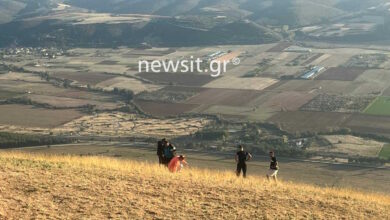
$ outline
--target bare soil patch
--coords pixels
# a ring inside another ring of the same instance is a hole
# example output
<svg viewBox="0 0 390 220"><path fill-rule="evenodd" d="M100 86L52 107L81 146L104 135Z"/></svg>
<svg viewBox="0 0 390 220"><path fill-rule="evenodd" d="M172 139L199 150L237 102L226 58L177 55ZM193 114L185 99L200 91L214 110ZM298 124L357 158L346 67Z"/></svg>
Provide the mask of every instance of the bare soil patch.
<svg viewBox="0 0 390 220"><path fill-rule="evenodd" d="M261 91L251 90L247 90L225 89L221 89L211 88L201 92L197 95L189 99L186 103L193 104L219 105L232 106L240 106L245 105L249 103L263 93Z"/></svg>
<svg viewBox="0 0 390 220"><path fill-rule="evenodd" d="M331 67L321 74L315 79L320 80L332 80L349 81L353 81L367 70L363 68L349 67Z"/></svg>
<svg viewBox="0 0 390 220"><path fill-rule="evenodd" d="M318 131L316 132L323 131L328 131L332 129L336 129L340 128L343 124L351 115L342 113L320 112L313 112L297 111L292 112L281 112L271 117L268 121L274 123L278 125L283 129L287 131L292 133L297 132Z"/></svg>
<svg viewBox="0 0 390 220"><path fill-rule="evenodd" d="M354 114L350 119L345 122L343 126L351 129L354 131L358 132L375 134L384 135L390 137L390 117L382 116L377 116L361 114Z"/></svg>
<svg viewBox="0 0 390 220"><path fill-rule="evenodd" d="M191 111L200 105L194 104L174 103L159 102L155 101L150 101L136 100L135 103L140 109L146 113L156 116L171 116L183 114Z"/></svg>

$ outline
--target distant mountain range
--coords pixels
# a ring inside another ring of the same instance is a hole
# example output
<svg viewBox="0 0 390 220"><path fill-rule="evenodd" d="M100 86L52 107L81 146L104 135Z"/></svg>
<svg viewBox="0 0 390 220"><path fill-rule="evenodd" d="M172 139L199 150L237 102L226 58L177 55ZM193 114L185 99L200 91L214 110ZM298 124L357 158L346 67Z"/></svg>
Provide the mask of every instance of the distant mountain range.
<svg viewBox="0 0 390 220"><path fill-rule="evenodd" d="M363 41L368 39L381 40L382 35L389 30L390 4L385 0L331 0L327 1L319 0L109 0L0 0L0 47L19 45L38 46L36 45L85 46L90 47L94 46L111 47L123 45L133 46L144 42L159 46L185 46L223 44L251 44L273 42L287 39L335 40L346 41L352 39L356 41Z"/></svg>

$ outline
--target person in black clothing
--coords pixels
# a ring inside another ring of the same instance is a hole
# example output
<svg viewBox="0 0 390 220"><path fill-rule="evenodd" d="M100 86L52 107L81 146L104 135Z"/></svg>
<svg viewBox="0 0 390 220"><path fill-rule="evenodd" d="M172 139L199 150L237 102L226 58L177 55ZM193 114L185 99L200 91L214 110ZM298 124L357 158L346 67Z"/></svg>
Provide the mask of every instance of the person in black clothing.
<svg viewBox="0 0 390 220"><path fill-rule="evenodd" d="M246 173L247 169L246 161L249 161L252 157L252 155L244 150L243 146L241 145L239 146L239 150L236 154L235 159L237 163L237 168L236 173L238 178L240 175L242 169L244 179L246 177Z"/></svg>
<svg viewBox="0 0 390 220"><path fill-rule="evenodd" d="M171 143L167 142L164 148L164 152L163 150L164 156L164 164L167 165L168 165L171 160L176 154L176 149Z"/></svg>
<svg viewBox="0 0 390 220"><path fill-rule="evenodd" d="M277 174L279 169L278 162L273 151L270 151L269 153L271 161L270 162L270 168L267 175L267 178L269 181L271 176L273 178L276 183L277 181Z"/></svg>
<svg viewBox="0 0 390 220"><path fill-rule="evenodd" d="M158 140L157 147L157 154L159 161L159 165L164 164L164 148L167 142L165 138L163 139L159 141Z"/></svg>

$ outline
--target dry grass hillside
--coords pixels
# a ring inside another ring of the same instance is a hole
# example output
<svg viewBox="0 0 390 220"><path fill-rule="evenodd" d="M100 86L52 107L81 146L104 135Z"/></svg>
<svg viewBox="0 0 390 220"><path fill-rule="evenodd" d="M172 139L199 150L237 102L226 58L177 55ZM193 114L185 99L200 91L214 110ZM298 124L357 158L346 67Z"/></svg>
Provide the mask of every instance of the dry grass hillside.
<svg viewBox="0 0 390 220"><path fill-rule="evenodd" d="M111 158L66 156L49 156L9 152L0 154L0 219L127 219L273 219L388 219L390 215L390 197L372 194L367 194L345 189L318 188L312 186L283 182L275 186L262 179L252 177L245 180L237 179L232 172L214 172L206 170L187 169L177 174L170 174L163 168L157 165L119 160Z"/></svg>

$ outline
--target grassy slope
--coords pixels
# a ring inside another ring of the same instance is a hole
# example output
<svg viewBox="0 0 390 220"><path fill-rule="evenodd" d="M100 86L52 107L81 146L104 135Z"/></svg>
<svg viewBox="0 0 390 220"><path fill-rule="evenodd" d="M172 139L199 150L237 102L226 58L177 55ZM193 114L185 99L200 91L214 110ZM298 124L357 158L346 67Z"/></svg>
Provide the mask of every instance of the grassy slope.
<svg viewBox="0 0 390 220"><path fill-rule="evenodd" d="M155 165L117 160L108 158L90 157L48 156L31 155L18 153L1 153L0 158L0 220L6 217L15 219L34 218L81 218L104 219L108 218L157 219L171 218L188 219L210 218L215 219L225 219L246 218L250 219L299 218L332 219L343 217L350 219L386 219L390 214L390 198L386 196L359 193L350 190L340 189L318 188L312 186L289 183L280 183L275 187L268 183L264 179L250 178L244 181L235 177L232 173L212 172L205 170L188 169L181 173L174 175Z"/></svg>
<svg viewBox="0 0 390 220"><path fill-rule="evenodd" d="M26 6L24 3L12 0L0 0L0 24L5 23L12 21L13 17L21 10Z"/></svg>

